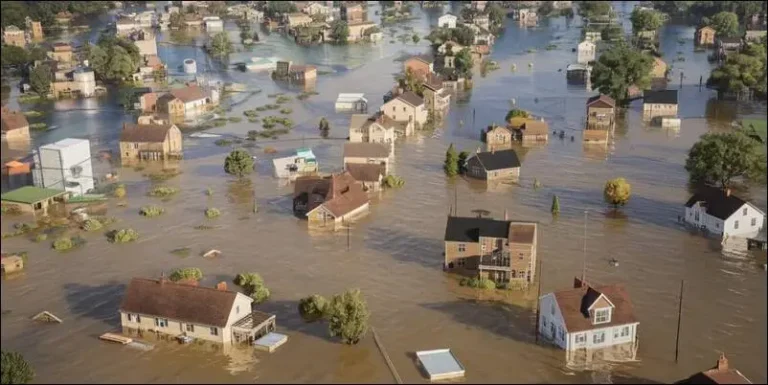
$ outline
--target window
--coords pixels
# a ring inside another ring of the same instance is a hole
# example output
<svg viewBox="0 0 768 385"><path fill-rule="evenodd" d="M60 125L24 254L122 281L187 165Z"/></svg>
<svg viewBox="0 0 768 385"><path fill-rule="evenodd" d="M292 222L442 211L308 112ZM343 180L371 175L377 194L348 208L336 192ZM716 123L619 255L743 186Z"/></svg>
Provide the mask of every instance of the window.
<svg viewBox="0 0 768 385"><path fill-rule="evenodd" d="M396 108L394 105L392 111L395 112L396 112Z"/></svg>
<svg viewBox="0 0 768 385"><path fill-rule="evenodd" d="M555 306L553 302L551 305L551 314L554 315L555 315Z"/></svg>
<svg viewBox="0 0 768 385"><path fill-rule="evenodd" d="M465 252L466 250L466 245L462 243L458 245L458 251L461 252Z"/></svg>
<svg viewBox="0 0 768 385"><path fill-rule="evenodd" d="M752 218L751 221L751 225L752 227L756 226L756 218Z"/></svg>
<svg viewBox="0 0 768 385"><path fill-rule="evenodd" d="M141 322L141 319L139 315L137 314L136 316L135 314L136 322L139 323Z"/></svg>
<svg viewBox="0 0 768 385"><path fill-rule="evenodd" d="M748 208L745 208L742 210L743 216L746 216L748 212Z"/></svg>
<svg viewBox="0 0 768 385"><path fill-rule="evenodd" d="M237 307L236 305L236 314L239 314L240 310L239 304Z"/></svg>
<svg viewBox="0 0 768 385"><path fill-rule="evenodd" d="M716 223L715 226L718 230L719 228L719 223Z"/></svg>
<svg viewBox="0 0 768 385"><path fill-rule="evenodd" d="M699 219L699 213L697 210L695 213L695 219L694 217L695 221L697 221L698 223Z"/></svg>
<svg viewBox="0 0 768 385"><path fill-rule="evenodd" d="M593 334L593 343L596 344L600 344L604 342L605 338L605 332L595 332L597 333Z"/></svg>
<svg viewBox="0 0 768 385"><path fill-rule="evenodd" d="M524 255L523 253L519 253L519 258L520 260L524 259Z"/></svg>
<svg viewBox="0 0 768 385"><path fill-rule="evenodd" d="M211 327L210 330L210 334L216 336L218 336L218 328L216 327Z"/></svg>
<svg viewBox="0 0 768 385"><path fill-rule="evenodd" d="M483 242L483 244L481 244L481 251L485 252L486 250L486 246Z"/></svg>
<svg viewBox="0 0 768 385"><path fill-rule="evenodd" d="M559 327L558 328L559 340L564 341L565 339L565 332L563 328Z"/></svg>
<svg viewBox="0 0 768 385"><path fill-rule="evenodd" d="M583 333L579 333L581 334L576 334L575 338L575 342L578 344L582 344L586 342L586 335Z"/></svg>
<svg viewBox="0 0 768 385"><path fill-rule="evenodd" d="M620 331L619 328L614 328L613 331L613 338L615 339L619 338Z"/></svg>
<svg viewBox="0 0 768 385"><path fill-rule="evenodd" d="M465 266L465 259L463 258L459 258L457 262L458 266L463 267Z"/></svg>
<svg viewBox="0 0 768 385"><path fill-rule="evenodd" d="M621 337L626 337L630 335L630 327L628 326L624 326L621 330Z"/></svg>
<svg viewBox="0 0 768 385"><path fill-rule="evenodd" d="M605 323L610 322L611 318L611 309L609 308L604 308L600 309L595 309L594 322L596 324Z"/></svg>
<svg viewBox="0 0 768 385"><path fill-rule="evenodd" d="M155 325L158 327L163 327L161 328L167 327L168 324L168 320L167 319L163 319L155 318Z"/></svg>
<svg viewBox="0 0 768 385"><path fill-rule="evenodd" d="M546 329L547 325L547 319L544 317L542 317L542 329Z"/></svg>
<svg viewBox="0 0 768 385"><path fill-rule="evenodd" d="M139 148L139 144L138 143L134 143L134 149L138 149Z"/></svg>
<svg viewBox="0 0 768 385"><path fill-rule="evenodd" d="M407 111L406 110L406 107L403 107L403 112Z"/></svg>
<svg viewBox="0 0 768 385"><path fill-rule="evenodd" d="M128 322L132 322L132 314L127 314L127 318Z"/></svg>
<svg viewBox="0 0 768 385"><path fill-rule="evenodd" d="M734 223L734 229L738 229L739 227L739 222L737 219Z"/></svg>
<svg viewBox="0 0 768 385"><path fill-rule="evenodd" d="M193 333L194 331L194 325L192 324L186 324L186 331L189 332Z"/></svg>

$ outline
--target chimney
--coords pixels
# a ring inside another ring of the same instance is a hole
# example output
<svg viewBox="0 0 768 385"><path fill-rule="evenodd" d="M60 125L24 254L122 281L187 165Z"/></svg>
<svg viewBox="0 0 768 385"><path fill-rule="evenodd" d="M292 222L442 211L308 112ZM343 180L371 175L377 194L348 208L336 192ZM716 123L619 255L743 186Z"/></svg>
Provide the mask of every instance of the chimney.
<svg viewBox="0 0 768 385"><path fill-rule="evenodd" d="M577 277L575 277L574 280L574 288L579 288L586 287L587 284L586 283L584 280Z"/></svg>
<svg viewBox="0 0 768 385"><path fill-rule="evenodd" d="M731 189L729 188L728 187L725 191L725 193L726 197L730 197L731 193Z"/></svg>
<svg viewBox="0 0 768 385"><path fill-rule="evenodd" d="M222 291L227 291L227 284L225 281L221 281L216 285L216 289Z"/></svg>
<svg viewBox="0 0 768 385"><path fill-rule="evenodd" d="M717 367L715 368L719 371L728 371L729 369L728 365L728 361L724 353L721 353L720 357L717 362Z"/></svg>
<svg viewBox="0 0 768 385"><path fill-rule="evenodd" d="M505 209L504 214L504 220L507 221L508 219L508 209Z"/></svg>

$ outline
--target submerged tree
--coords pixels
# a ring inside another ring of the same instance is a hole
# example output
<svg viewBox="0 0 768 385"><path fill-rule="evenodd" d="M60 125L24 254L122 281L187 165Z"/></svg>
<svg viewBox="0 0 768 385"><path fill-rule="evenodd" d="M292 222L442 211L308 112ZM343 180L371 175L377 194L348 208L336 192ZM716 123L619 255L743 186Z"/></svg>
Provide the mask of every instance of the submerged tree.
<svg viewBox="0 0 768 385"><path fill-rule="evenodd" d="M365 301L359 289L354 289L347 291L340 295L335 295L327 307L327 314L329 325L329 331L331 335L341 337L342 341L347 344L357 344L366 334L368 327L369 312Z"/></svg>
<svg viewBox="0 0 768 385"><path fill-rule="evenodd" d="M632 84L642 89L650 84L650 74L653 64L653 59L648 55L632 48L625 44L618 44L602 54L595 63L591 76L593 87L598 89L600 93L608 95L621 104L626 105L629 97L628 91Z"/></svg>
<svg viewBox="0 0 768 385"><path fill-rule="evenodd" d="M628 201L631 195L631 185L623 178L616 178L606 182L604 190L604 200L615 207L624 206Z"/></svg>
<svg viewBox="0 0 768 385"><path fill-rule="evenodd" d="M559 197L558 199L557 195L554 195L552 200L551 211L552 214L555 215L559 214L560 210Z"/></svg>
<svg viewBox="0 0 768 385"><path fill-rule="evenodd" d="M466 170L466 162L469 157L469 152L465 151L461 151L458 156L458 160L459 172L463 174Z"/></svg>
<svg viewBox="0 0 768 385"><path fill-rule="evenodd" d="M225 160L224 168L226 173L237 176L237 177L241 178L250 173L253 169L253 158L245 149L235 149L229 154Z"/></svg>
<svg viewBox="0 0 768 385"><path fill-rule="evenodd" d="M8 352L4 350L0 352L1 379L0 383L5 384L26 384L32 381L35 375L33 370L29 364L20 353L14 352Z"/></svg>
<svg viewBox="0 0 768 385"><path fill-rule="evenodd" d="M244 289L246 295L250 296L256 304L266 301L270 296L270 291L264 284L262 277L257 273L245 273L241 274L238 274L234 280L234 283Z"/></svg>
<svg viewBox="0 0 768 385"><path fill-rule="evenodd" d="M457 175L459 171L459 167L458 163L459 159L453 144L451 143L447 151L446 150L446 155L443 168L445 173L450 177Z"/></svg>
<svg viewBox="0 0 768 385"><path fill-rule="evenodd" d="M325 318L326 314L326 308L328 307L328 303L327 299L319 295L313 295L308 297L300 299L298 307L301 317L307 322L314 322Z"/></svg>
<svg viewBox="0 0 768 385"><path fill-rule="evenodd" d="M717 186L723 189L729 188L734 178L745 177L758 180L765 178L766 168L766 158L765 153L757 142L740 132L731 133L707 133L690 149L684 168L689 172L690 180L696 183L703 183Z"/></svg>

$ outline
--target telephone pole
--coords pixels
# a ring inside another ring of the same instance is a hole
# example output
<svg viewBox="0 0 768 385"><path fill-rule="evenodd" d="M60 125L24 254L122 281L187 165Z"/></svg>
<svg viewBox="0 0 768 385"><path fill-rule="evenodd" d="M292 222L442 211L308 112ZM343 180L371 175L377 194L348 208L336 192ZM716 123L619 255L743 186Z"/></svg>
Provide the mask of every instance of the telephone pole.
<svg viewBox="0 0 768 385"><path fill-rule="evenodd" d="M584 236L583 243L583 257L582 278L582 282L585 282L586 276L586 258L587 236L587 224L588 210L584 210L584 231L583 238Z"/></svg>
<svg viewBox="0 0 768 385"><path fill-rule="evenodd" d="M678 318L676 337L675 358L675 363L679 362L678 361L679 349L679 340L681 325L682 308L683 300L684 284L684 280L681 280L680 289L679 299Z"/></svg>

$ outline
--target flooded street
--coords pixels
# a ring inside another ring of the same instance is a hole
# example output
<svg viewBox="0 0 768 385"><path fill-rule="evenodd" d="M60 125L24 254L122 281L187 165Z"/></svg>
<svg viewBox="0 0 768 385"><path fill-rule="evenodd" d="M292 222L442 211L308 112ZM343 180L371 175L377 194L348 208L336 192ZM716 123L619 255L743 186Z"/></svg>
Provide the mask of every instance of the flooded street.
<svg viewBox="0 0 768 385"><path fill-rule="evenodd" d="M739 249L722 250L720 243L689 232L677 220L689 195L684 164L688 149L706 132L729 130L732 119L766 110L711 101L715 93L698 87L700 75L706 80L710 69L705 52L693 52L693 27L670 25L663 27L661 49L670 65L682 50L685 62L675 62L669 88L679 88L679 70L685 73L679 101L682 126L677 131L643 126L641 100L633 103L608 147L581 145L581 134L589 92L566 85L564 67L575 59L581 20L560 18L544 21L538 29L521 30L510 19L491 56L502 68L476 78L467 101L453 104L442 128L398 142L394 172L407 181L401 189L385 191L372 201L370 214L351 228L349 250L346 233L313 233L290 212L292 187L274 178L267 145L281 151L311 145L323 172L341 170L343 139L317 139L319 117L326 116L331 124L330 138L347 138L349 115L333 112L333 103L339 92L364 92L374 112L402 66L401 56L429 51L428 42L402 44L388 34L376 45L298 47L280 34L265 35L253 51L232 54L230 63L246 61L253 56L276 56L333 73L317 76L316 95L288 103L297 127L277 141L261 140L250 151L259 157L257 171L246 185L223 173L223 161L230 148L216 146L213 139L185 137L182 174L164 183L182 190L167 202L146 196L153 183L133 168L118 169L127 189L126 208L111 200L108 215L119 218L116 228L135 228L142 237L137 243L111 245L101 233L82 233L88 242L83 248L61 254L50 249L50 242L34 243L22 236L3 240L3 250L30 252L24 275L2 282L2 346L22 353L36 370L35 382L205 383L242 382L393 382L392 377L370 334L358 346L347 346L327 337L327 324L304 324L297 311L298 299L315 293L327 296L355 287L362 289L371 312L371 321L404 382L428 382L414 365L414 351L449 347L466 369L466 382L507 383L598 382L598 374L568 369L564 352L534 340L536 290L490 294L460 287L456 278L441 271L446 214L457 196L459 215L470 215L473 209L486 209L499 218L508 208L511 219L540 221L541 293L567 288L582 270L583 212L589 209L587 229L587 279L601 283L625 283L640 323L638 361L608 368L617 383L626 375L637 381L673 382L714 365L720 351L727 354L731 364L756 383L766 382L766 260ZM288 342L272 355L247 350L219 353L195 346L160 344L150 352L102 342L97 336L120 327L118 310L124 289L132 277L155 277L179 267L199 267L205 276L201 284L210 286L246 271L260 272L273 295L257 309L277 314L278 331L289 336ZM480 146L480 129L503 119L512 98L518 106L546 119L552 130L565 130L564 140L551 135L548 145L517 149L522 165L519 185L496 185L459 178L448 180L441 167L449 143L471 152ZM56 101L44 121L56 129L33 135L33 147L72 136L91 139L92 153L116 148L122 123L136 120L115 104L115 94L99 99ZM242 111L273 102L267 95L283 91L295 97L301 89L287 89L264 74L242 73L210 60L211 77L244 84L261 93L232 96L227 116L243 116ZM617 216L603 201L602 190L606 180L624 176L632 185L632 198ZM196 58L200 69L207 62L201 48L158 44L159 55L173 70L186 58ZM679 281L686 280L679 362L674 363ZM421 18L409 24L423 37L442 11L417 11ZM756 186L739 194L766 212L766 186ZM205 131L242 136L256 127L246 121ZM39 325L28 318L46 309L64 320L63 324ZM138 215L138 208L151 202L163 206L167 214L150 219ZM549 212L553 193L560 198L561 214L554 220ZM205 220L205 207L221 208L221 218ZM212 248L223 251L219 259L203 259L199 254ZM3 233L22 219L2 216ZM184 259L169 251L188 246L192 254ZM630 13L633 2L615 2L616 9ZM94 161L99 177L112 166ZM231 37L238 42L238 29L228 21ZM257 196L258 214L252 214L251 194ZM196 230L203 222L217 226L212 230ZM612 257L622 262L618 268L608 264ZM3 147L3 160L13 152ZM534 177L543 187L533 190ZM164 31L157 40L170 40ZM558 50L543 49L552 42Z"/></svg>

